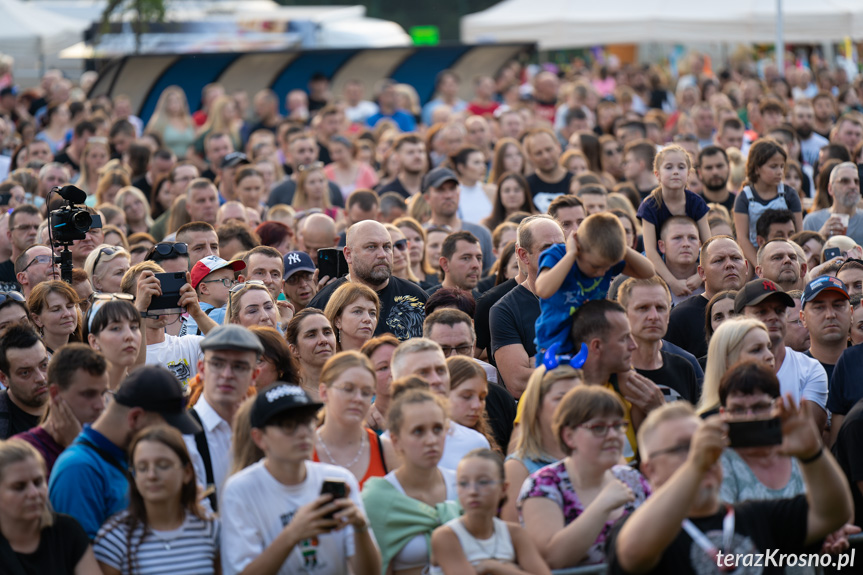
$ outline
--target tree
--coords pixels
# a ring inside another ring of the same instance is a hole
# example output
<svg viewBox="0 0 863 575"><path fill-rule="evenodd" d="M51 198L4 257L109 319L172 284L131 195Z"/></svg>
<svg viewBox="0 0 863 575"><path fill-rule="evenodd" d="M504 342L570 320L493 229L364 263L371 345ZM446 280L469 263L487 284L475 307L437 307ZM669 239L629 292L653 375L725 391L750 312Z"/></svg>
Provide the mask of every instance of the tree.
<svg viewBox="0 0 863 575"><path fill-rule="evenodd" d="M121 18L126 14L130 12L134 13L134 20L131 24L135 35L135 54L140 52L142 34L146 32L149 22L163 22L166 14L168 0L108 0L101 19L101 27L103 31L107 30L112 16L117 15Z"/></svg>

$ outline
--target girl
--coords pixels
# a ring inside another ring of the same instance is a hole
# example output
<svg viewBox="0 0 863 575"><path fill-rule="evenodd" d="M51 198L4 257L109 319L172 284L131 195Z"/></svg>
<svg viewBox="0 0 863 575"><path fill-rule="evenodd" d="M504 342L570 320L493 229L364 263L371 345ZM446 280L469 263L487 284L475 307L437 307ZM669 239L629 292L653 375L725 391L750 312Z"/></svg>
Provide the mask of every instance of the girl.
<svg viewBox="0 0 863 575"><path fill-rule="evenodd" d="M454 356L447 359L447 367L450 374L450 390L449 394L450 414L452 421L481 433L486 438L493 449L499 451L493 436L490 431L485 409L488 392L488 383L485 371L472 357L464 356Z"/></svg>
<svg viewBox="0 0 863 575"><path fill-rule="evenodd" d="M475 147L464 147L451 157L450 161L459 181L460 189L459 211L463 220L473 223L478 223L491 214L493 205L494 184L485 184L487 169L484 153Z"/></svg>
<svg viewBox="0 0 863 575"><path fill-rule="evenodd" d="M195 125L189 110L186 96L182 89L177 86L168 86L162 93L158 101L153 115L148 123L145 131L157 134L161 137L165 146L170 149L179 159L185 158L189 147L195 141Z"/></svg>
<svg viewBox="0 0 863 575"><path fill-rule="evenodd" d="M183 438L179 431L166 425L146 427L133 439L128 451L131 455L129 507L111 518L98 533L94 544L96 557L105 575L131 575L137 573L183 575L220 573L219 546L220 524L218 519L206 517L199 504L194 470Z"/></svg>
<svg viewBox="0 0 863 575"><path fill-rule="evenodd" d="M673 216L687 216L697 223L701 244L711 236L707 220L708 207L702 198L685 188L691 165L690 155L680 146L674 144L667 146L657 153L654 163L654 173L660 184L640 205L637 214L642 220L642 233L646 255L673 293L679 297L688 296L703 283L697 273L684 280L678 279L671 273L658 249L658 238L664 222Z"/></svg>
<svg viewBox="0 0 863 575"><path fill-rule="evenodd" d="M413 275L416 277L420 287L424 289L440 283L436 273L435 269L430 266L426 258L426 231L415 219L408 217L403 217L394 221L393 225L400 229L408 242L408 248L411 267Z"/></svg>
<svg viewBox="0 0 863 575"><path fill-rule="evenodd" d="M708 345L712 336L718 328L723 322L736 316L734 309L734 302L737 292L736 290L725 290L715 294L708 302L705 312L705 332ZM706 355L704 360L706 364Z"/></svg>
<svg viewBox="0 0 863 575"><path fill-rule="evenodd" d="M571 149L564 152L559 159L559 164L576 177L589 171L588 161L586 157L580 150Z"/></svg>
<svg viewBox="0 0 863 575"><path fill-rule="evenodd" d="M315 401L319 401L318 388L321 371L325 363L336 351L336 337L329 321L322 310L307 307L296 314L287 325L286 338L291 352L298 362L300 370L300 384Z"/></svg>
<svg viewBox="0 0 863 575"><path fill-rule="evenodd" d="M250 280L230 288L226 322L238 324L247 327L259 325L275 328L278 324L279 316L277 305L267 287L260 280Z"/></svg>
<svg viewBox="0 0 863 575"><path fill-rule="evenodd" d="M144 363L147 353L140 354L142 348L146 350L145 334L141 327L141 319L140 314L131 302L132 295L120 293L107 295L96 295L93 303L87 315L85 335L89 346L110 358L110 365L108 372L110 390L117 390L131 368Z"/></svg>
<svg viewBox="0 0 863 575"><path fill-rule="evenodd" d="M331 217L338 223L344 218L343 209L331 206L329 194L328 181L323 170L323 163L315 162L306 166L299 166L296 190L291 205L297 211L304 211L314 208L318 208Z"/></svg>
<svg viewBox="0 0 863 575"><path fill-rule="evenodd" d="M501 457L490 450L478 449L468 453L460 462L457 471L457 486L460 502L465 510L465 514L434 530L431 538L434 564L430 573L447 575L499 573L518 574L551 575L549 570L527 533L518 524L505 522L497 517L497 512L506 497L507 489Z"/></svg>
<svg viewBox="0 0 863 575"><path fill-rule="evenodd" d="M528 183L522 175L511 172L505 172L497 181L497 189L494 198L492 212L487 218L483 219L481 223L492 230L502 223L506 221L509 216L519 211L531 214L538 212L533 202Z"/></svg>
<svg viewBox="0 0 863 575"><path fill-rule="evenodd" d="M783 146L773 139L763 138L754 142L750 148L746 163L746 181L734 204L734 227L739 232L738 241L751 268L755 268L758 245L756 239L756 223L766 209L789 209L794 213L795 231L802 231L802 207L797 192L782 183L787 154Z"/></svg>
<svg viewBox="0 0 863 575"><path fill-rule="evenodd" d="M76 291L68 284L59 280L41 282L34 287L28 299L28 304L32 322L39 331L49 355L53 355L54 351L70 341L81 341L80 312L78 306L79 299Z"/></svg>
<svg viewBox="0 0 863 575"><path fill-rule="evenodd" d="M419 281L412 271L410 254L408 246L408 241L404 234L399 228L392 224L384 224L390 235L393 246L393 256L392 275L415 283L419 285Z"/></svg>
<svg viewBox="0 0 863 575"><path fill-rule="evenodd" d="M375 374L369 359L357 351L347 351L336 354L327 361L321 373L319 388L320 398L327 408L323 425L316 430L316 448L312 461L334 464L345 468L355 476L361 489L370 477L382 477L397 464L395 452L389 438L381 438L364 424L376 391Z"/></svg>
<svg viewBox="0 0 863 575"><path fill-rule="evenodd" d="M130 267L131 255L121 247L104 244L100 244L90 253L85 261L84 268L88 275L95 292L106 293L122 293L121 285L122 279Z"/></svg>
<svg viewBox="0 0 863 575"><path fill-rule="evenodd" d="M324 172L328 180L332 182L338 186L345 201L350 193L357 189L374 189L378 183L378 178L373 169L367 164L358 161L356 157L356 149L353 143L345 137L338 135L330 139L329 150L332 162L324 167Z"/></svg>
<svg viewBox="0 0 863 575"><path fill-rule="evenodd" d="M376 293L368 287L358 283L346 282L334 291L327 304L324 313L334 329L338 347L338 351L359 350L363 344L372 338L376 329L380 312L380 301Z"/></svg>
<svg viewBox="0 0 863 575"><path fill-rule="evenodd" d="M278 250L283 257L293 250L293 241L294 233L292 228L285 224L279 221L266 221L255 227L255 232L259 237L261 241L261 245L269 246Z"/></svg>

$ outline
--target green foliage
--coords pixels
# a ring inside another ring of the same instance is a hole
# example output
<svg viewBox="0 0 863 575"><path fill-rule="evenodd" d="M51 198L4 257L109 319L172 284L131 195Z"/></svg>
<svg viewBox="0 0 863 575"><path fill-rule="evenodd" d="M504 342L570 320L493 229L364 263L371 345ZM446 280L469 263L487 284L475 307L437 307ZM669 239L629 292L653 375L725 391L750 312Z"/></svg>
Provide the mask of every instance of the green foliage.
<svg viewBox="0 0 863 575"><path fill-rule="evenodd" d="M134 13L134 20L131 24L136 38L136 52L139 52L141 35L147 31L148 22L163 22L166 14L168 0L108 0L101 19L101 27L103 31L107 30L111 18L116 15L121 17L130 12Z"/></svg>

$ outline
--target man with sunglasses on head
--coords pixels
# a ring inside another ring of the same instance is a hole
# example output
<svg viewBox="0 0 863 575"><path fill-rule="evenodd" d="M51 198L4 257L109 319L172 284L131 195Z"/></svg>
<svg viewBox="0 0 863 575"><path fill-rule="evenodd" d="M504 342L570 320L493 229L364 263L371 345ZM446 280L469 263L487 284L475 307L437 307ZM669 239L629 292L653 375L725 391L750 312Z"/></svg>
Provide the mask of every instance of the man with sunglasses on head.
<svg viewBox="0 0 863 575"><path fill-rule="evenodd" d="M28 297L35 286L44 281L59 279L59 266L55 263L52 250L45 245L32 245L21 253L15 261L16 278L24 296Z"/></svg>
<svg viewBox="0 0 863 575"><path fill-rule="evenodd" d="M198 296L199 304L204 313L219 325L223 324L226 312L226 305L228 301L230 290L236 284L235 273L246 268L246 264L241 260L226 261L216 256L207 256L194 265L191 272L191 284ZM189 316L186 320L180 335L202 335L194 319Z"/></svg>
<svg viewBox="0 0 863 575"><path fill-rule="evenodd" d="M186 244L181 242L161 242L152 247L144 261L155 262L168 273L186 272L190 270L188 248ZM195 331L187 331L186 325L189 321L194 322L188 314L182 314L180 321L169 324L166 328L166 332L172 335L184 335L187 333L195 333Z"/></svg>
<svg viewBox="0 0 863 575"><path fill-rule="evenodd" d="M15 208L8 216L8 228L6 234L11 247L10 259L0 264L0 290L21 290L17 281L15 263L20 255L30 246L38 242L37 236L39 227L43 220L42 215L36 207L25 203Z"/></svg>

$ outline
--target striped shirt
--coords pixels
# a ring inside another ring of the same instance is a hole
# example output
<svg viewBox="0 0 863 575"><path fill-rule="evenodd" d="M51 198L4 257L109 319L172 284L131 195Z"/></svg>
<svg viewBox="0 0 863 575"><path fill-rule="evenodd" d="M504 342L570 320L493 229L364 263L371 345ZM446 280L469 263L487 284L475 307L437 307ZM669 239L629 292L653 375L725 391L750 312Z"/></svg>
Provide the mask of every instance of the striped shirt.
<svg viewBox="0 0 863 575"><path fill-rule="evenodd" d="M219 519L202 520L187 512L186 520L179 529L171 531L148 531L142 542L141 537L143 529L141 525L136 526L131 538L134 554L131 561L133 571L129 570L128 528L120 522L128 515L126 510L111 518L100 530L94 543L94 551L98 561L118 570L124 575L142 574L155 575L213 575L220 533Z"/></svg>

